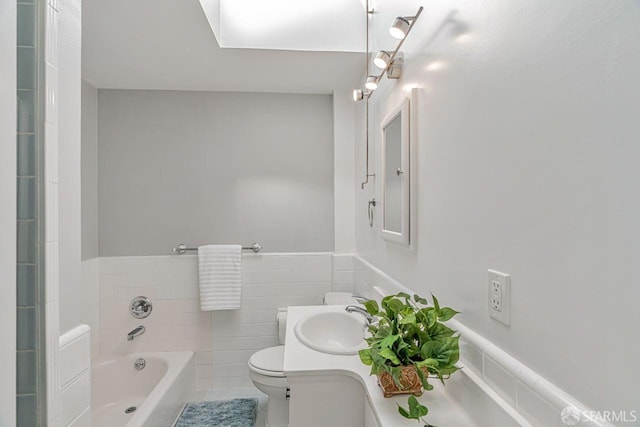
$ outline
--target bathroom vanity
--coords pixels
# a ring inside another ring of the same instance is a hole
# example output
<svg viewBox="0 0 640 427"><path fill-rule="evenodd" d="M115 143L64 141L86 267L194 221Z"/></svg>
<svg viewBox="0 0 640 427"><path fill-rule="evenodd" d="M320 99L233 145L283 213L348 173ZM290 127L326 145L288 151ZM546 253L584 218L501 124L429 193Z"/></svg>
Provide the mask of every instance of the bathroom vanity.
<svg viewBox="0 0 640 427"><path fill-rule="evenodd" d="M375 376L368 375L370 368L362 364L357 354L333 354L313 349L301 341L295 331L295 327L302 320L316 313L345 313L345 306L307 306L303 307L289 307L285 346L284 369L290 388L290 427L297 427L390 427L413 427L420 425L414 420L407 420L398 413L398 404L407 407L407 395L384 398ZM500 403L500 399L471 371L462 369L448 380L446 387L437 381L432 381L435 390L425 393L418 399L430 409L426 418L431 424L449 427L505 427L529 425L521 416ZM350 313L356 318L361 317L358 313ZM338 335L338 341L345 337Z"/></svg>

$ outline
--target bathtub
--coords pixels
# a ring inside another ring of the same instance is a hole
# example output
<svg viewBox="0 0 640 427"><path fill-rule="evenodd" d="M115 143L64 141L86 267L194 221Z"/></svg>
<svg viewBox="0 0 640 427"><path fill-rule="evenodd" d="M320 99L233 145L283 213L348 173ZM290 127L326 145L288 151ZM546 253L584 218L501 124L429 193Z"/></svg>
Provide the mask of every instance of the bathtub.
<svg viewBox="0 0 640 427"><path fill-rule="evenodd" d="M193 352L183 351L181 352L160 352L123 355L102 356L93 363L91 371L92 405L92 427L171 427L180 413L191 392L195 390L195 368ZM135 369L134 365L137 358L143 358L147 365L141 370ZM127 408L137 408L127 413Z"/></svg>

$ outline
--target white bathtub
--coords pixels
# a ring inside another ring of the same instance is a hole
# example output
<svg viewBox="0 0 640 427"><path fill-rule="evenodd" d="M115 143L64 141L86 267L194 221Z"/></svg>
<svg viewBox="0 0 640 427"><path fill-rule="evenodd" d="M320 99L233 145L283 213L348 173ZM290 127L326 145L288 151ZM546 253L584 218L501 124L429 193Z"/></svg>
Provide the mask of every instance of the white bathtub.
<svg viewBox="0 0 640 427"><path fill-rule="evenodd" d="M91 370L92 386L92 427L170 427L180 413L190 393L195 390L195 369L193 352L162 352L122 355L102 356L94 362ZM137 358L144 358L147 366L141 370L136 370L134 364ZM127 414L125 410L131 407L137 407L134 412Z"/></svg>

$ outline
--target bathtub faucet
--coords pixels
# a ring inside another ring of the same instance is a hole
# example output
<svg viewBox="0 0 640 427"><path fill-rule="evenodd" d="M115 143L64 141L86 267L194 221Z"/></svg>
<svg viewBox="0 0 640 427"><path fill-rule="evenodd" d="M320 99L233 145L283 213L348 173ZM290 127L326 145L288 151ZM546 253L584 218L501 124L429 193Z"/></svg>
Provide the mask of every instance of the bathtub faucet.
<svg viewBox="0 0 640 427"><path fill-rule="evenodd" d="M145 333L145 327L143 326L139 326L127 334L127 337L128 341L133 341L135 337L137 337Z"/></svg>

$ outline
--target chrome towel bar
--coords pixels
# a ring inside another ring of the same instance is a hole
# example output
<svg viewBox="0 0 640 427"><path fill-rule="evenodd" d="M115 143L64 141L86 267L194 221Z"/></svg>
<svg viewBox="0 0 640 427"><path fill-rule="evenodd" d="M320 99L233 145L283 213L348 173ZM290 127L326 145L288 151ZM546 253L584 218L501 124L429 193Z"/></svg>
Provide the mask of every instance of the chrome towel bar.
<svg viewBox="0 0 640 427"><path fill-rule="evenodd" d="M184 244L179 244L178 246L172 249L173 252L181 255L189 251L196 251L199 249L197 248L189 248ZM242 247L242 250L250 250L254 252L255 253L257 253L261 251L262 247L261 245L257 243L253 243L251 246L247 247Z"/></svg>

